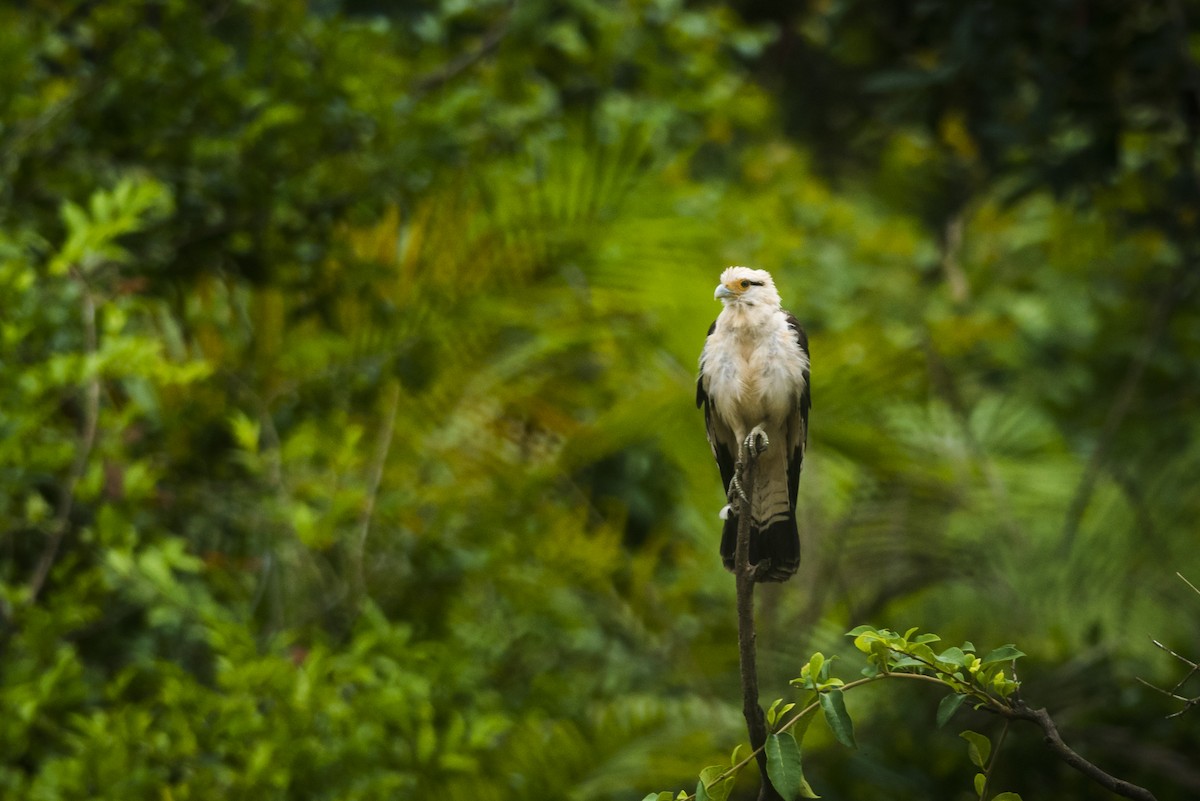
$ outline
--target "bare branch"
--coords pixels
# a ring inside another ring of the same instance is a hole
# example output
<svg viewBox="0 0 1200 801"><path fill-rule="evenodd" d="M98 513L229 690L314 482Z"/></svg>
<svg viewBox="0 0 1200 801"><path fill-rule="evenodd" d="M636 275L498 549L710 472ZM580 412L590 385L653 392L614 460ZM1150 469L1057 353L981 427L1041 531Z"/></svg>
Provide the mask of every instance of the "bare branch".
<svg viewBox="0 0 1200 801"><path fill-rule="evenodd" d="M1134 801L1156 801L1155 797L1149 790L1121 779L1114 777L1081 756L1067 745L1061 737L1054 722L1045 709L1032 709L1019 701L1010 710L999 712L1005 717L1032 722L1039 726L1044 734L1044 740L1056 756L1064 762L1077 770L1095 783L1116 794Z"/></svg>
<svg viewBox="0 0 1200 801"><path fill-rule="evenodd" d="M1180 716L1193 706L1200 705L1200 696L1192 698L1185 697L1178 694L1178 685L1171 690L1167 690L1138 677L1137 681L1145 686L1158 692L1172 699L1184 702L1184 708L1167 716L1167 718L1172 718ZM1194 671L1188 674L1188 678L1196 672Z"/></svg>
<svg viewBox="0 0 1200 801"><path fill-rule="evenodd" d="M748 499L739 510L738 529L735 552L735 568L740 672L743 698L743 711L754 756L758 762L761 778L759 801L781 801L781 797L770 782L767 770L767 760L764 748L767 734L764 714L760 705L756 661L756 636L754 618L754 593L755 577L749 561L749 544L758 452L749 439L742 444L739 460L742 469L740 482Z"/></svg>
<svg viewBox="0 0 1200 801"><path fill-rule="evenodd" d="M1194 670L1200 669L1200 665L1177 653L1157 640L1152 640L1153 644L1173 657L1184 663Z"/></svg>
<svg viewBox="0 0 1200 801"><path fill-rule="evenodd" d="M1176 652L1159 641L1152 639L1154 645L1185 665L1189 668L1186 674L1169 690L1154 685L1139 678L1139 682L1173 699L1185 702L1183 708L1167 716L1169 718L1181 716L1195 706L1200 705L1200 696L1188 697L1179 694L1183 687L1195 676L1200 674L1200 664ZM1200 590L1178 571L1177 576L1194 591L1200 594Z"/></svg>

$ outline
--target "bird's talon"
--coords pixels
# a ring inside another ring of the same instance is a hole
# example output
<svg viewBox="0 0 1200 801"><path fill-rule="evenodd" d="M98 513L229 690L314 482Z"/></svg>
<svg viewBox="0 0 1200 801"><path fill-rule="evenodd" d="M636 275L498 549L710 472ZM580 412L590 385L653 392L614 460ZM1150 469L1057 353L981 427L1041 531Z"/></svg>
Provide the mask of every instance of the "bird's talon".
<svg viewBox="0 0 1200 801"><path fill-rule="evenodd" d="M749 503L749 499L741 485L739 469L732 478L727 492L727 496L734 511L740 508L739 501Z"/></svg>
<svg viewBox="0 0 1200 801"><path fill-rule="evenodd" d="M761 426L756 426L745 439L744 444L746 449L757 455L766 451L769 445L769 438Z"/></svg>

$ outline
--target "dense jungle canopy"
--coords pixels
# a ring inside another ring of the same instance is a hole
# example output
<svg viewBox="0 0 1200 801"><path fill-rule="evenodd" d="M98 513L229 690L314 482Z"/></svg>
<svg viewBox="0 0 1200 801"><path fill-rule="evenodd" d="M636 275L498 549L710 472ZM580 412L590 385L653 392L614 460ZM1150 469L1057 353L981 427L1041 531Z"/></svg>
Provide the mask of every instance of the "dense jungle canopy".
<svg viewBox="0 0 1200 801"><path fill-rule="evenodd" d="M664 0L36 0L0 3L0 797L8 799L640 799L649 791L686 789L747 736L740 715L733 585L717 554L723 493L694 401L696 369L721 269L733 263L768 269L811 340L814 409L798 512L805 556L796 578L759 591L760 678L765 699L795 696L787 681L819 650L848 678L863 666L845 633L860 624L930 631L984 648L1017 643L1022 696L1048 709L1082 755L1170 800L1200 797L1200 712L1156 691L1185 679L1188 668L1150 640L1200 662L1200 598L1175 573L1200 585L1200 3L1195 0L811 0L795 3ZM999 722L965 707L951 726L935 726L936 694L883 684L848 696L859 748L850 751L817 724L804 741L806 777L822 798L975 799L960 728L997 734ZM1014 726L997 761L997 786L1034 798L1099 798L1099 790L1047 752L1037 731ZM750 776L731 797L755 797Z"/></svg>

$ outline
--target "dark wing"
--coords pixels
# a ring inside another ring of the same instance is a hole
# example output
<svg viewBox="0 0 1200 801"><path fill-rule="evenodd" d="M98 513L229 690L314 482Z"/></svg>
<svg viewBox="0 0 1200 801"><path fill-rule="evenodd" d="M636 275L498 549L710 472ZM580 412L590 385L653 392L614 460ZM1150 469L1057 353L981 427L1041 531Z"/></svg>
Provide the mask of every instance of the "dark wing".
<svg viewBox="0 0 1200 801"><path fill-rule="evenodd" d="M721 437L725 426L721 426L715 415L715 403L705 390L703 373L697 380L696 404L698 408L703 408L704 412L707 436L710 446L719 468L724 488L728 487L734 475L736 459L736 451L731 434ZM711 336L716 327L715 320L708 330L707 336Z"/></svg>
<svg viewBox="0 0 1200 801"><path fill-rule="evenodd" d="M792 509L796 509L798 486L806 448L809 412L811 405L811 392L810 371L806 368L803 373L804 383L796 409L789 421L789 445L791 451L788 463L788 480L789 498ZM791 313L786 313L786 322L795 334L797 344L807 359L809 355L807 335L795 317Z"/></svg>

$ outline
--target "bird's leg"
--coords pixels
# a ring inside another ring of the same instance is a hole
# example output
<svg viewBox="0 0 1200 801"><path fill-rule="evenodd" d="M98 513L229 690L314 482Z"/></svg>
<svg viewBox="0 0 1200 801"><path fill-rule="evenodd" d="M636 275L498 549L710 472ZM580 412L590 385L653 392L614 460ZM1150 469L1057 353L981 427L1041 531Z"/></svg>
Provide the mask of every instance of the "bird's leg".
<svg viewBox="0 0 1200 801"><path fill-rule="evenodd" d="M727 491L727 496L731 510L735 513L740 509L741 502L749 503L749 499L744 490L741 483L741 478L743 471L743 464L740 457L735 465L734 474L731 479Z"/></svg>
<svg viewBox="0 0 1200 801"><path fill-rule="evenodd" d="M756 456L766 451L769 445L769 439L761 424L754 427L744 441L745 448Z"/></svg>
<svg viewBox="0 0 1200 801"><path fill-rule="evenodd" d="M743 452L747 452L754 456L758 456L766 450L769 445L769 439L762 426L762 424L754 427L744 441L744 449L740 451L735 467L735 471L727 489L727 495L731 511L736 513L740 507L740 501L749 505L749 499L742 485L741 478L745 467L742 458Z"/></svg>
<svg viewBox="0 0 1200 801"><path fill-rule="evenodd" d="M725 490L725 494L730 501L728 508L733 514L737 514L744 501L745 506L750 506L750 499L742 485L742 473L745 467L742 461L743 452L748 452L753 456L757 456L766 450L770 442L761 425L750 429L749 435L743 440L745 447L738 454L737 463L733 465L733 476L730 480L730 486Z"/></svg>

